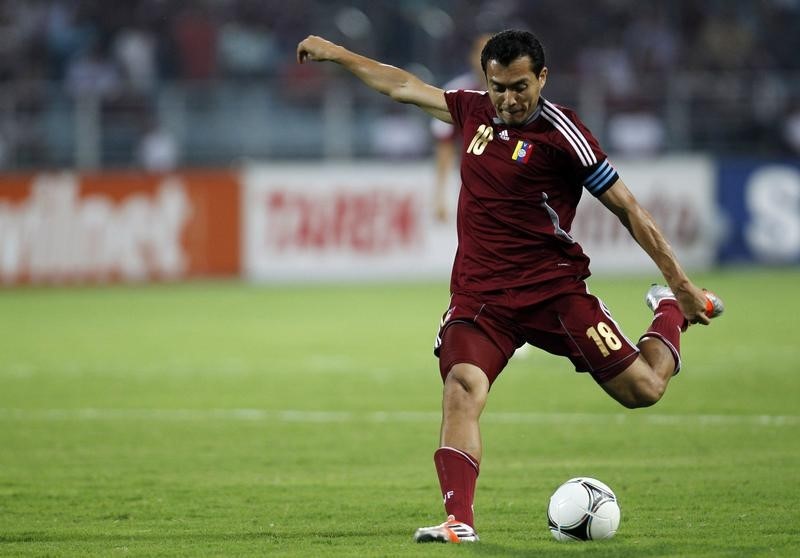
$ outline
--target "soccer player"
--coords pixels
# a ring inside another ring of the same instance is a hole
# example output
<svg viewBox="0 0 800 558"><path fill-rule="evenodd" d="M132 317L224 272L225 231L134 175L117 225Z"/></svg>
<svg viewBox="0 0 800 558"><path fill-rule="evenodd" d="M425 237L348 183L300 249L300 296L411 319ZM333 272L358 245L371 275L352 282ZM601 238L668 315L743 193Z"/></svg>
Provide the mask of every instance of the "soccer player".
<svg viewBox="0 0 800 558"><path fill-rule="evenodd" d="M439 119L463 128L460 193L457 214L458 246L452 272L450 306L443 316L435 347L444 384L440 446L433 455L448 518L440 525L418 529L414 537L417 542L477 542L472 505L482 454L479 420L491 386L517 347L527 343L570 359L577 371L588 372L609 395L627 408L651 406L661 398L672 376L681 369L679 339L690 323L707 324L724 309L718 297L697 287L687 276L650 214L638 204L594 138L575 113L540 96L548 75L541 43L530 32L507 30L492 36L480 55L488 91L440 90L405 71L370 59L313 35L298 44L298 61L331 61L341 65L373 89L399 102L414 104ZM589 260L569 231L584 188L612 211L659 268L668 286L652 286L644 297L655 318L636 344L627 338L600 299L588 292Z"/></svg>
<svg viewBox="0 0 800 558"><path fill-rule="evenodd" d="M448 190L449 178L457 160L460 156L457 144L461 138L461 130L454 125L434 118L431 123L431 132L435 140L434 151L435 167L434 214L437 221L444 223L448 221L450 214L447 194ZM469 55L470 70L453 78L444 85L444 90L484 90L486 86L485 76L480 61L482 49L492 35L486 34L480 34L472 42Z"/></svg>

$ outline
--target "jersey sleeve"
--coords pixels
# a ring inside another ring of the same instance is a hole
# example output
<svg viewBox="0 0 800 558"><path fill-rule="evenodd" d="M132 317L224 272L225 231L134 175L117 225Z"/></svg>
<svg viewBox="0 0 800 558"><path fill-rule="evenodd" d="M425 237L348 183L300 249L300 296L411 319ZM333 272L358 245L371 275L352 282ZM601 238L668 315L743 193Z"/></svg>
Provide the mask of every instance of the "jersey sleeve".
<svg viewBox="0 0 800 558"><path fill-rule="evenodd" d="M437 119L432 119L430 126L431 132L434 137L437 141L454 141L460 128ZM443 87L445 91L462 90L471 90L479 87L475 80L474 75L470 72L459 75L445 83Z"/></svg>
<svg viewBox="0 0 800 558"><path fill-rule="evenodd" d="M445 90L445 99L450 113L455 125L459 128L463 128L464 121L470 113L486 95L486 92L469 90Z"/></svg>
<svg viewBox="0 0 800 558"><path fill-rule="evenodd" d="M597 198L612 186L619 177L618 173L608 160L607 156L601 148L597 140L574 112L557 106L545 100L542 114L555 128L560 134L562 147L569 156L575 174L579 179L584 188Z"/></svg>

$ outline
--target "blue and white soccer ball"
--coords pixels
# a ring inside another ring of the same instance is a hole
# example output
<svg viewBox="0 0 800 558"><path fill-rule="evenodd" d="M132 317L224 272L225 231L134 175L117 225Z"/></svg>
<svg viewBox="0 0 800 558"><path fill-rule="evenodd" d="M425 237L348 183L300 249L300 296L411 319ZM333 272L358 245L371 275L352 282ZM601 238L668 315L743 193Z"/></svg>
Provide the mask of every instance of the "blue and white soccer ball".
<svg viewBox="0 0 800 558"><path fill-rule="evenodd" d="M598 480L586 477L572 478L558 487L551 497L548 508L548 521L550 530L554 538L560 541L609 539L616 533L620 520L620 510L616 496L610 487Z"/></svg>

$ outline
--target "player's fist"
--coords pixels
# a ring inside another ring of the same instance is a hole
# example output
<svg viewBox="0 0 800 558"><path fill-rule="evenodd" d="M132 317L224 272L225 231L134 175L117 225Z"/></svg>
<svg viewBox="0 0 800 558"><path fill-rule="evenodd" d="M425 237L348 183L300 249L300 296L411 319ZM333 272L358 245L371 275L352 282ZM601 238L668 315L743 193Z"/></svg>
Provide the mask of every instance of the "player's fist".
<svg viewBox="0 0 800 558"><path fill-rule="evenodd" d="M321 37L310 35L299 43L297 49L297 61L302 64L307 61L324 61L333 59L336 51L339 47L333 43Z"/></svg>
<svg viewBox="0 0 800 558"><path fill-rule="evenodd" d="M690 284L682 288L673 291L682 310L684 315L690 323L694 324L699 323L703 325L709 325L712 315L707 312L707 308L708 300L704 291L692 284Z"/></svg>

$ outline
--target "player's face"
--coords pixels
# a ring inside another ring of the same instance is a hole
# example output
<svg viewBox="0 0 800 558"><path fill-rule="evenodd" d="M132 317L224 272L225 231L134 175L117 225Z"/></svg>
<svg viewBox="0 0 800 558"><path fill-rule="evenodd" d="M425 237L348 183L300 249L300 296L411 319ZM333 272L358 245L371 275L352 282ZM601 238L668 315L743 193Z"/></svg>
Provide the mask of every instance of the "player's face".
<svg viewBox="0 0 800 558"><path fill-rule="evenodd" d="M504 66L495 60L488 60L486 68L486 74L489 94L492 100L499 118L508 125L513 126L522 124L534 113L537 107L541 91L546 81L547 67L543 68L538 76L534 74L530 57L524 56L511 62L508 66Z"/></svg>

